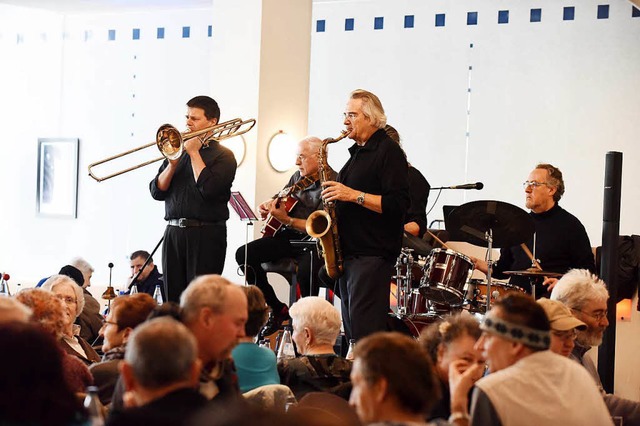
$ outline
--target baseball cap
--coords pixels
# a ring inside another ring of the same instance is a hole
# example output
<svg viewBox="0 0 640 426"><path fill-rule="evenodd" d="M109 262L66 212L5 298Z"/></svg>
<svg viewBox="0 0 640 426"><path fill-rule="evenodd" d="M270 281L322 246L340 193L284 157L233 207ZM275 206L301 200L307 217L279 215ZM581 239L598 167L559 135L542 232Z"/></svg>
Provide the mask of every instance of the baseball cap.
<svg viewBox="0 0 640 426"><path fill-rule="evenodd" d="M565 306L562 302L545 298L541 298L536 302L541 305L547 316L552 330L561 331L570 330L576 328L579 330L584 330L587 328L586 324L573 316L569 308Z"/></svg>

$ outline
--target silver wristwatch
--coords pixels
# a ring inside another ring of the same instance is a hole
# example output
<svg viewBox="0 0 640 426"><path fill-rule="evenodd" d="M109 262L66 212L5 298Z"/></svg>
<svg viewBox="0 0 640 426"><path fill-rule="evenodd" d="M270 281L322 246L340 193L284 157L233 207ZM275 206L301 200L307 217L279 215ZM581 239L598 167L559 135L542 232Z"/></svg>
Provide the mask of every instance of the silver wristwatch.
<svg viewBox="0 0 640 426"><path fill-rule="evenodd" d="M362 205L360 206L364 205L365 201L365 192L361 192L356 199L357 204Z"/></svg>

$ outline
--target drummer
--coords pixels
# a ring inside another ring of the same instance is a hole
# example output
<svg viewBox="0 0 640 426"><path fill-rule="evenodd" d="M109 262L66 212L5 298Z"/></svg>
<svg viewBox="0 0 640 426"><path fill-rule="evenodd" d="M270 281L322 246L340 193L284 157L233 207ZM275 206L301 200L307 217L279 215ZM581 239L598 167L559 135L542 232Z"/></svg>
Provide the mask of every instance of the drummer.
<svg viewBox="0 0 640 426"><path fill-rule="evenodd" d="M574 267L595 271L595 265L589 238L583 225L575 216L560 207L558 203L564 193L565 189L562 172L556 167L550 164L541 163L536 166L523 184L525 195L525 204L535 225L535 235L525 243L530 252L534 253L539 265L545 271L563 273ZM521 271L532 267L532 261L521 246L514 246L500 249L500 258L492 271L492 277L502 279L510 277L504 271ZM548 296L558 279L544 276L532 277L521 275L511 277L510 282L521 287L527 292L531 292L531 281L536 285L536 298ZM477 270L487 273L487 261L471 257Z"/></svg>

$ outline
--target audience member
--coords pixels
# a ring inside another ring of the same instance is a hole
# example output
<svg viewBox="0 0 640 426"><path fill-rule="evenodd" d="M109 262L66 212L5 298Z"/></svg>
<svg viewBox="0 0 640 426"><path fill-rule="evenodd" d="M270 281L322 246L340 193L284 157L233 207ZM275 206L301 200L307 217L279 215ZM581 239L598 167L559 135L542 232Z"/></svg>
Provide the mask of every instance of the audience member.
<svg viewBox="0 0 640 426"><path fill-rule="evenodd" d="M341 394L343 389L342 385L349 382L352 362L347 360L336 354L333 347L340 332L341 321L340 316L335 307L327 301L319 297L311 296L300 299L291 306L289 312L292 319L293 331L293 339L298 351L302 356L292 359L280 361L278 367L281 383L291 388L298 400L308 392L321 391L335 392Z"/></svg>
<svg viewBox="0 0 640 426"><path fill-rule="evenodd" d="M149 253L143 250L139 250L132 253L130 257L131 267L131 280L142 270L135 283L139 292L147 293L153 297L156 286L160 286L161 292L163 296L163 300L167 300L165 296L163 279L161 274L151 258L145 268L141 269L147 259L151 257ZM129 290L134 283L131 281L129 285Z"/></svg>
<svg viewBox="0 0 640 426"><path fill-rule="evenodd" d="M201 276L192 281L179 298L182 310L183 322L195 336L198 346L198 355L203 364L200 380L200 392L209 399L232 398L240 395L237 376L231 356L231 352L241 338L245 336L245 326L248 316L247 299L240 286L235 285L219 275L210 274Z"/></svg>
<svg viewBox="0 0 640 426"><path fill-rule="evenodd" d="M52 293L52 292L37 288L35 289L25 289L21 291L16 295L16 299L30 309L32 313L31 321L37 324L54 337L58 342L59 350L63 355L62 360L63 364L64 378L71 389L75 392L84 392L87 386L93 385L93 378L84 362L77 357L66 352L63 348L61 343L65 328L68 322L68 315L65 304Z"/></svg>
<svg viewBox="0 0 640 426"><path fill-rule="evenodd" d="M80 336L90 343L93 343L98 338L100 329L103 323L103 317L100 312L101 308L100 302L94 298L87 288L91 286L91 280L94 269L87 261L80 257L76 257L70 261L70 265L65 266L63 269L69 266L74 267L82 273L82 281L75 280L75 277L71 276L77 284L82 286L85 303L83 309L76 322L81 326L80 332ZM67 275L62 270L58 273Z"/></svg>
<svg viewBox="0 0 640 426"><path fill-rule="evenodd" d="M100 357L88 342L79 335L80 326L74 324L74 320L80 315L84 307L84 298L82 290L72 279L65 275L54 275L45 281L42 288L53 292L65 305L67 314L64 318L65 323L61 341L63 349L69 353L78 357L87 365L100 361Z"/></svg>
<svg viewBox="0 0 640 426"><path fill-rule="evenodd" d="M413 339L396 332L379 332L360 340L355 348L355 358L351 375L353 386L350 399L350 403L355 409L361 421L366 424L385 425L427 425L424 420L433 405L439 398L439 386L428 352Z"/></svg>
<svg viewBox="0 0 640 426"><path fill-rule="evenodd" d="M572 315L571 310L562 303L556 300L551 300L546 298L542 298L536 301L542 306L549 321L551 329L550 336L550 350L555 353L568 357L572 352L574 348L578 330L586 330L586 324L576 318Z"/></svg>
<svg viewBox="0 0 640 426"><path fill-rule="evenodd" d="M122 375L127 391L129 407L122 411L114 411L107 420L107 425L138 425L147 424L157 426L165 425L170 426L187 424L190 417L206 404L206 399L198 392L196 388L201 367L195 338L184 325L170 318L157 318L139 326L131 335L124 360L121 366Z"/></svg>
<svg viewBox="0 0 640 426"><path fill-rule="evenodd" d="M484 358L475 345L481 334L479 323L472 315L462 314L446 317L441 321L432 324L421 333L419 341L430 355L440 386L441 398L431 411L429 419L449 419L450 413L449 369L452 362L458 360L464 361L465 364L461 364L461 368L465 369L479 363L484 368ZM483 374L481 369L478 374ZM476 380L481 377L477 375Z"/></svg>
<svg viewBox="0 0 640 426"><path fill-rule="evenodd" d="M32 314L32 310L19 301L13 298L7 297L0 297L0 324L11 322L28 322Z"/></svg>
<svg viewBox="0 0 640 426"><path fill-rule="evenodd" d="M86 424L86 416L82 406L65 379L62 359L63 355L54 337L41 328L32 324L14 322L0 325L0 364L2 368L0 383L0 423L7 425L81 426Z"/></svg>
<svg viewBox="0 0 640 426"><path fill-rule="evenodd" d="M158 306L153 298L144 292L128 296L120 296L112 301L111 308L100 333L105 338L102 347L103 354L102 361L91 365L90 370L94 378L95 384L98 388L98 393L102 404L106 405L110 404L116 382L119 376L119 365L124 358L126 345L133 330L145 321L153 309Z"/></svg>
<svg viewBox="0 0 640 426"><path fill-rule="evenodd" d="M477 344L487 361L491 373L477 381L473 396L470 421L472 425L520 425L524 426L557 425L609 425L613 422L593 381L585 370L570 360L548 350L550 342L549 332L550 326L544 311L530 296L518 293L510 293L497 301L491 311L487 313L481 327L483 332ZM452 414L449 421L456 424L468 424L467 395L479 366L472 366L462 373L460 368L464 361L455 361L450 367L451 405Z"/></svg>
<svg viewBox="0 0 640 426"><path fill-rule="evenodd" d="M577 319L585 323L587 327L584 331L578 331L575 346L570 357L583 365L595 381L601 392L611 415L622 417L625 425L640 425L640 403L607 393L603 389L599 374L593 360L586 354L590 349L601 345L604 332L609 324L607 317L607 302L609 295L605 283L589 271L582 269L572 269L558 281L552 292L551 299L560 301L570 309Z"/></svg>
<svg viewBox="0 0 640 426"><path fill-rule="evenodd" d="M241 287L248 299L248 319L245 326L246 337L239 338L239 344L232 350L232 357L236 366L240 389L244 393L261 386L280 383L280 379L277 371L275 354L271 349L258 346L254 340L266 322L268 314L268 308L262 291L255 285Z"/></svg>

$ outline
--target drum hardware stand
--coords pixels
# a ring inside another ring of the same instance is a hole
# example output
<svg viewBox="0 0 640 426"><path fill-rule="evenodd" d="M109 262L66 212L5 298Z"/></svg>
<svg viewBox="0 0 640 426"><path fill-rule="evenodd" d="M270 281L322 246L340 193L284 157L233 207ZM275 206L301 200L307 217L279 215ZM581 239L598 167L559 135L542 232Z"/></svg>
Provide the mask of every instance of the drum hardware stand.
<svg viewBox="0 0 640 426"><path fill-rule="evenodd" d="M396 279L397 287L396 293L397 305L397 312L396 316L400 318L401 317L407 316L407 307L409 299L409 293L411 285L413 258L412 254L413 250L414 249L402 248L395 265L396 270L396 274L392 277ZM401 268L403 264L407 264L407 271L406 275L401 275Z"/></svg>

